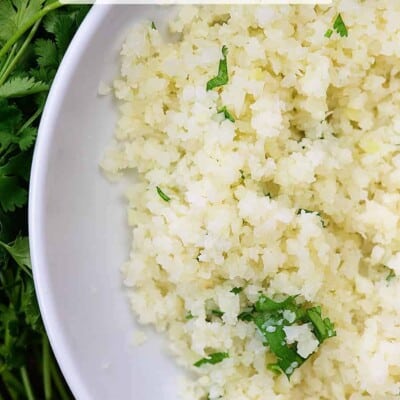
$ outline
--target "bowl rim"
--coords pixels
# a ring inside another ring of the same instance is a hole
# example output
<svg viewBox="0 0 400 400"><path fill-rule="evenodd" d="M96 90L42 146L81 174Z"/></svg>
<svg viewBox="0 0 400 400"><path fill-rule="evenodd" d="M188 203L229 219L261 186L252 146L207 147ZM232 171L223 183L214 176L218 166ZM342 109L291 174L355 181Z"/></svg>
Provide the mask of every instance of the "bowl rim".
<svg viewBox="0 0 400 400"><path fill-rule="evenodd" d="M86 47L94 34L111 9L112 4L94 4L80 26L70 44L62 60L50 90L39 126L37 139L34 150L30 179L28 210L28 225L29 241L33 275L36 294L43 322L55 357L67 383L75 398L80 399L91 399L84 380L77 372L74 360L69 353L65 333L61 327L60 318L53 303L53 292L51 288L52 284L46 272L48 266L46 260L46 248L43 228L44 212L47 163L51 149L50 144L55 134L55 128L56 116L60 113L63 101L63 96L74 73L77 65Z"/></svg>

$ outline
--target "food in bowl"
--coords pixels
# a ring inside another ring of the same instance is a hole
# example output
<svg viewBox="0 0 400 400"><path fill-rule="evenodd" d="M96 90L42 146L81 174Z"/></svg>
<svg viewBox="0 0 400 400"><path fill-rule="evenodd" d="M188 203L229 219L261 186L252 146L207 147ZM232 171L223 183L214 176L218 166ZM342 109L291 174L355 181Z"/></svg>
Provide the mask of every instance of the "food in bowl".
<svg viewBox="0 0 400 400"><path fill-rule="evenodd" d="M138 178L127 186L128 220L133 232L131 257L122 269L133 310L142 324L151 324L168 336L170 347L178 362L196 375L187 381L182 395L186 399L395 399L400 390L400 304L397 299L400 268L400 118L398 114L400 79L400 2L388 0L371 3L359 0L334 1L334 6L184 6L169 24L170 36L159 32L156 21L144 21L131 29L122 48L120 76L112 84L120 108L114 143L101 164L108 175L118 176L135 169Z"/></svg>

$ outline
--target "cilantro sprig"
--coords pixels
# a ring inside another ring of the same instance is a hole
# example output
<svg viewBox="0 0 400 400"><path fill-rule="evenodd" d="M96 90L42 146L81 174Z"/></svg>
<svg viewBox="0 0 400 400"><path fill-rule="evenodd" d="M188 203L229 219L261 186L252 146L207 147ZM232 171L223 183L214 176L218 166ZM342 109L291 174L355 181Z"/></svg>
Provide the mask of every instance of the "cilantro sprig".
<svg viewBox="0 0 400 400"><path fill-rule="evenodd" d="M0 399L56 399L67 400L72 398L54 359L40 316L33 285L27 231L27 211L28 185L33 145L36 137L39 120L44 107L46 97L60 62L74 33L88 10L87 6L64 6L59 1L45 0L0 0Z"/></svg>

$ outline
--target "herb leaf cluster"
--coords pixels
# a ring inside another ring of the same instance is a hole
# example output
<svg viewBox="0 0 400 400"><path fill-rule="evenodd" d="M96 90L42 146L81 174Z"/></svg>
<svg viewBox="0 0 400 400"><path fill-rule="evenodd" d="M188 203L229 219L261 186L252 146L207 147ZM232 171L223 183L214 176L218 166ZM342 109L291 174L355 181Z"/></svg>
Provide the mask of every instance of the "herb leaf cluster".
<svg viewBox="0 0 400 400"><path fill-rule="evenodd" d="M38 125L48 92L60 62L75 32L88 10L88 6L63 6L58 0L1 0L0 5L0 399L60 399L64 400L72 398L63 380L51 351L38 309L32 277L27 230L27 212L28 186L33 147L37 133Z"/></svg>

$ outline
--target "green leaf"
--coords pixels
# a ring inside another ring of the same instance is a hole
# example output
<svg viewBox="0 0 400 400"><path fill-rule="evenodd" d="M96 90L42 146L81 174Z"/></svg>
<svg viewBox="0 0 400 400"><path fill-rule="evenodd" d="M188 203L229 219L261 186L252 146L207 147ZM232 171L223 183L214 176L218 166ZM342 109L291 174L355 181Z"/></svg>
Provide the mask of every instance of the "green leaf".
<svg viewBox="0 0 400 400"><path fill-rule="evenodd" d="M313 330L315 335L320 343L329 338L336 336L336 332L332 323L328 318L322 319L321 314L321 307L314 307L307 310L307 315L314 328Z"/></svg>
<svg viewBox="0 0 400 400"><path fill-rule="evenodd" d="M220 86L227 84L229 80L227 64L227 56L228 50L225 44L222 48L222 57L223 57L219 62L218 75L213 78L207 82L206 89L208 91Z"/></svg>
<svg viewBox="0 0 400 400"><path fill-rule="evenodd" d="M162 191L158 185L156 188L158 194L164 201L168 202L172 199Z"/></svg>
<svg viewBox="0 0 400 400"><path fill-rule="evenodd" d="M10 255L19 266L24 270L31 270L31 264L29 248L29 241L27 237L17 237L15 241L12 244L8 245L0 241L0 246L7 250Z"/></svg>
<svg viewBox="0 0 400 400"><path fill-rule="evenodd" d="M58 62L60 62L77 28L87 12L89 8L85 7L74 8L71 6L67 8L67 12L58 9L57 12L52 13L47 16L44 21L44 26L46 31L54 35L58 53Z"/></svg>
<svg viewBox="0 0 400 400"><path fill-rule="evenodd" d="M76 28L74 21L70 16L66 15L60 15L57 20L54 27L54 33L56 42L59 52L60 58L60 62L63 55L67 49L72 38L75 32Z"/></svg>
<svg viewBox="0 0 400 400"><path fill-rule="evenodd" d="M277 375L281 375L282 373L282 371L278 364L274 363L269 363L271 364L267 364L267 369L273 372Z"/></svg>
<svg viewBox="0 0 400 400"><path fill-rule="evenodd" d="M234 294L238 294L242 292L243 291L243 287L235 287L231 289L230 292Z"/></svg>
<svg viewBox="0 0 400 400"><path fill-rule="evenodd" d="M325 35L323 35L327 38L330 38L332 36L333 32L333 31L332 29L328 29L325 33Z"/></svg>
<svg viewBox="0 0 400 400"><path fill-rule="evenodd" d="M285 373L289 378L296 368L303 364L304 359L298 355L294 347L291 346L286 343L286 335L283 329L283 325L279 321L283 318L279 315L271 316L261 315L257 315L254 320L254 322L265 339L266 344L269 346L270 350L277 358L277 364L284 373Z"/></svg>
<svg viewBox="0 0 400 400"><path fill-rule="evenodd" d="M191 312L192 311L188 311L185 317L186 320L190 320L194 318L194 317Z"/></svg>
<svg viewBox="0 0 400 400"><path fill-rule="evenodd" d="M57 68L58 64L58 50L56 44L52 40L48 39L37 39L34 44L34 50L37 57L37 61L38 65L42 68Z"/></svg>
<svg viewBox="0 0 400 400"><path fill-rule="evenodd" d="M248 308L247 308L238 315L238 319L244 321L249 322L253 320L254 308L255 307L250 307Z"/></svg>
<svg viewBox="0 0 400 400"><path fill-rule="evenodd" d="M388 282L395 278L396 276L395 272L392 270L390 270L390 271L385 279Z"/></svg>
<svg viewBox="0 0 400 400"><path fill-rule="evenodd" d="M21 150L24 151L28 149L33 145L37 135L37 128L31 127L26 127L21 133L18 139L18 144Z"/></svg>
<svg viewBox="0 0 400 400"><path fill-rule="evenodd" d="M14 211L16 208L24 206L27 202L27 190L20 186L18 178L5 176L0 176L0 204L4 211Z"/></svg>
<svg viewBox="0 0 400 400"><path fill-rule="evenodd" d="M157 29L155 24L153 20L151 23L151 27L154 31L155 30Z"/></svg>
<svg viewBox="0 0 400 400"><path fill-rule="evenodd" d="M341 14L339 13L335 20L333 27L334 30L342 37L348 37L348 31L342 18Z"/></svg>
<svg viewBox="0 0 400 400"><path fill-rule="evenodd" d="M9 104L8 100L0 98L0 144L2 141L2 135L9 134L13 133L22 121L22 112L14 105Z"/></svg>
<svg viewBox="0 0 400 400"><path fill-rule="evenodd" d="M33 280L27 280L23 293L21 297L21 312L23 312L25 316L25 320L26 324L32 328L33 330L41 332L42 330L40 313L38 305L34 288Z"/></svg>
<svg viewBox="0 0 400 400"><path fill-rule="evenodd" d="M255 310L259 312L273 312L281 310L290 309L297 307L295 301L296 296L290 296L281 302L277 302L273 300L262 294L263 295L260 295L259 299L255 304Z"/></svg>
<svg viewBox="0 0 400 400"><path fill-rule="evenodd" d="M266 366L275 373L281 371L285 373L288 378L293 374L294 370L302 365L306 360L297 353L296 344L287 344L284 327L296 324L311 323L313 327L313 332L317 338L320 344L325 340L336 335L333 325L329 318L321 319L321 307L314 307L308 308L303 304L296 304L296 296L290 296L281 301L276 301L262 294L252 308L246 310L237 317L244 321L253 321L264 339L264 343L276 357L276 362ZM286 311L293 315L293 318L286 316Z"/></svg>
<svg viewBox="0 0 400 400"><path fill-rule="evenodd" d="M223 106L216 111L219 113L223 113L225 118L226 119L230 120L233 124L235 121L235 120L231 113L228 111L226 106Z"/></svg>
<svg viewBox="0 0 400 400"><path fill-rule="evenodd" d="M13 77L4 83L0 88L0 98L10 98L21 97L45 91L48 91L49 87L46 83L36 81L30 77Z"/></svg>
<svg viewBox="0 0 400 400"><path fill-rule="evenodd" d="M7 41L12 35L41 9L44 0L0 0L0 41L3 42Z"/></svg>
<svg viewBox="0 0 400 400"><path fill-rule="evenodd" d="M211 314L220 318L224 315L224 312L220 311L222 310L217 309L213 309L212 311L211 309Z"/></svg>
<svg viewBox="0 0 400 400"><path fill-rule="evenodd" d="M218 352L210 354L208 357L199 360L193 364L194 366L199 367L205 364L211 364L213 365L222 362L224 359L229 358L229 354L225 352Z"/></svg>
<svg viewBox="0 0 400 400"><path fill-rule="evenodd" d="M0 169L0 176L16 176L21 178L27 181L29 180L31 159L31 154L27 152L20 152L8 160L7 164L3 165ZM0 196L1 198L1 193Z"/></svg>

